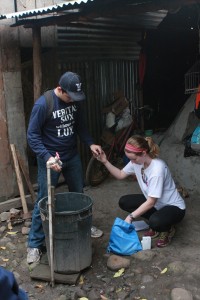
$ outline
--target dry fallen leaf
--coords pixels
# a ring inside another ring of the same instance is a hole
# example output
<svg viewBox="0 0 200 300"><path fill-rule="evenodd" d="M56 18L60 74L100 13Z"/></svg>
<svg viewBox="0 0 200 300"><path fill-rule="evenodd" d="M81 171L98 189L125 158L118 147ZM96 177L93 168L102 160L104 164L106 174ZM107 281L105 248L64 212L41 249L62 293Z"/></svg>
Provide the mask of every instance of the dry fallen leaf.
<svg viewBox="0 0 200 300"><path fill-rule="evenodd" d="M85 297L81 297L81 298L78 299L80 300L89 300L89 299Z"/></svg>
<svg viewBox="0 0 200 300"><path fill-rule="evenodd" d="M16 232L7 232L7 234L12 235L14 235L18 233L18 231L14 231Z"/></svg>
<svg viewBox="0 0 200 300"><path fill-rule="evenodd" d="M41 285L37 284L39 285L35 285L35 288L42 289L44 289L44 287L45 286Z"/></svg>
<svg viewBox="0 0 200 300"><path fill-rule="evenodd" d="M168 269L166 268L165 268L161 271L161 275L162 274L166 273Z"/></svg>
<svg viewBox="0 0 200 300"><path fill-rule="evenodd" d="M122 274L123 276L123 274L125 270L125 268L121 268L118 272L115 273L113 277L116 278L116 277L120 277Z"/></svg>
<svg viewBox="0 0 200 300"><path fill-rule="evenodd" d="M6 247L2 246L0 248L2 250L6 250Z"/></svg>
<svg viewBox="0 0 200 300"><path fill-rule="evenodd" d="M10 260L5 258L4 258L2 259L4 262L8 262Z"/></svg>
<svg viewBox="0 0 200 300"><path fill-rule="evenodd" d="M83 275L81 275L79 281L80 286L81 285L84 284L84 279Z"/></svg>

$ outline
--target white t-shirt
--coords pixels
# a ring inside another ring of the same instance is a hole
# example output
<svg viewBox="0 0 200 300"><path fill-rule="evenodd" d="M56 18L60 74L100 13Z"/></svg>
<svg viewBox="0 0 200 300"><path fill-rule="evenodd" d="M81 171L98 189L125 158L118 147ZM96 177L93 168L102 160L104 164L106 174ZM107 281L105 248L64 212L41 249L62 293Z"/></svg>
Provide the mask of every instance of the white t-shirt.
<svg viewBox="0 0 200 300"><path fill-rule="evenodd" d="M168 167L164 161L160 159L156 158L151 161L149 166L143 171L143 177L142 174L142 168L145 166L129 162L122 170L128 175L135 174L137 178L140 187L146 199L150 197L158 198L154 206L158 210L167 205L173 205L178 207L181 209L185 209L185 204L184 200L178 192Z"/></svg>

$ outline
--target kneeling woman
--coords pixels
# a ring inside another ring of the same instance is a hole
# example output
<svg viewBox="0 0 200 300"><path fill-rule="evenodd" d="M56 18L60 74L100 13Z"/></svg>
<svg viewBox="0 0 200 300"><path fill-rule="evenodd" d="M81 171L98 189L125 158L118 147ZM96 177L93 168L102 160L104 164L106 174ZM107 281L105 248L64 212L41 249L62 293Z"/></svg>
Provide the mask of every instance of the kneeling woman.
<svg viewBox="0 0 200 300"><path fill-rule="evenodd" d="M126 222L130 223L137 218L141 217L148 220L150 230L144 234L153 238L158 237L157 244L156 242L157 247L164 247L168 245L175 232L174 225L180 222L183 218L185 214L185 202L177 190L175 184L168 167L164 161L158 158L159 152L159 148L157 144L155 144L152 138L135 135L128 140L125 146L125 154L131 161L121 170L112 165L108 160L104 152L99 155L96 158L103 163L110 173L117 179L123 179L130 175L135 174L142 192L142 194L134 194L122 196L119 201L120 208L130 213L125 220Z"/></svg>

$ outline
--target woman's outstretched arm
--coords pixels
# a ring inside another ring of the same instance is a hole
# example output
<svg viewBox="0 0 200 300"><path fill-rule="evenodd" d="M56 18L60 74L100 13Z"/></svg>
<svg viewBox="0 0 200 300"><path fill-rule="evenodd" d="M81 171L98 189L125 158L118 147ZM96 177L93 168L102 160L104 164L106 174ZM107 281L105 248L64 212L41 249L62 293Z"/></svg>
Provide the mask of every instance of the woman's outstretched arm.
<svg viewBox="0 0 200 300"><path fill-rule="evenodd" d="M122 170L121 170L110 163L107 159L105 152L104 153L103 149L99 155L94 155L94 156L97 160L101 161L111 174L112 175L117 179L121 179L119 180L126 178L128 175Z"/></svg>

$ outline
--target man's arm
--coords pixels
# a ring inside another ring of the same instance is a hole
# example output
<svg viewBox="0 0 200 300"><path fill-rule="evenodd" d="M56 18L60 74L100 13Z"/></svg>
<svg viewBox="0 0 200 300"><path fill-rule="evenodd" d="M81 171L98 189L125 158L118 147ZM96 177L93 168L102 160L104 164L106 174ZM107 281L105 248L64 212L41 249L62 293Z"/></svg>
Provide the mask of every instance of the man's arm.
<svg viewBox="0 0 200 300"><path fill-rule="evenodd" d="M27 133L27 140L30 147L34 152L36 155L42 158L46 161L51 157L51 155L47 150L44 145L42 139L42 128L45 122L46 114L46 109L45 102L43 106L40 100L40 103L35 103L32 110L29 122Z"/></svg>
<svg viewBox="0 0 200 300"><path fill-rule="evenodd" d="M86 123L85 118L85 113L83 103L78 103L77 105L78 111L76 119L76 122L75 127L77 131L77 133L81 141L82 142L90 147L92 145L94 145L94 143L93 139L89 133Z"/></svg>

